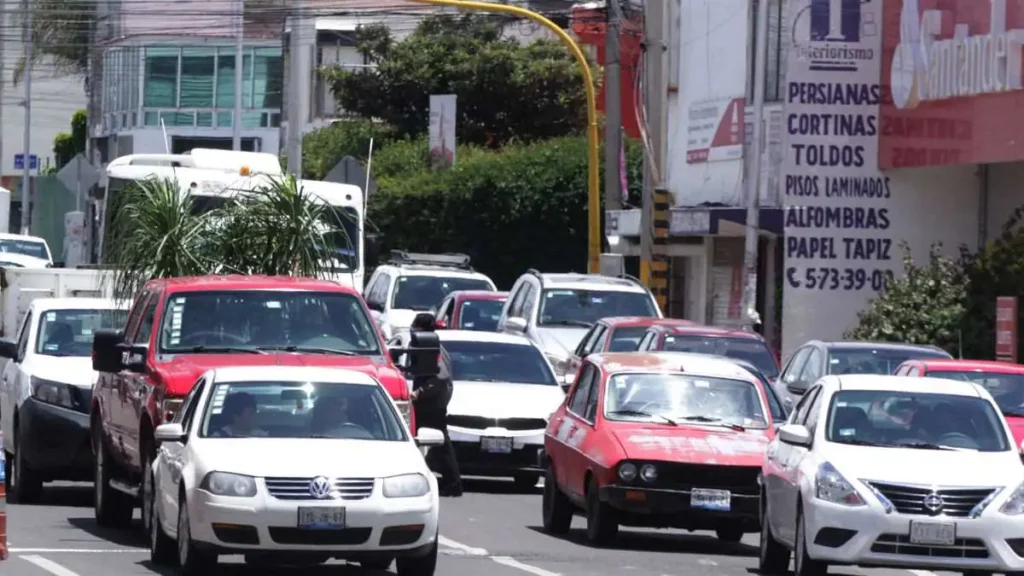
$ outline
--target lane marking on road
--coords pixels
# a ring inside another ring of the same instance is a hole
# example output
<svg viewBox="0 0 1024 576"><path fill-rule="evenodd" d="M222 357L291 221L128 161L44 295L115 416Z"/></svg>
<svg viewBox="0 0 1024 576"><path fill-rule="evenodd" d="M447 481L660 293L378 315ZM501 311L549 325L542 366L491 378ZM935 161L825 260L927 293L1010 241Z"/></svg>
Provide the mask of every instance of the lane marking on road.
<svg viewBox="0 0 1024 576"><path fill-rule="evenodd" d="M716 561L704 558L700 558L699 560L698 558L698 564L706 566L716 566L718 565Z"/></svg>
<svg viewBox="0 0 1024 576"><path fill-rule="evenodd" d="M938 576L935 572L924 570L917 570L909 569L911 570L906 570L915 576Z"/></svg>
<svg viewBox="0 0 1024 576"><path fill-rule="evenodd" d="M53 561L43 557L35 555L29 555L25 556L21 556L22 559L31 563L55 576L79 576L77 573Z"/></svg>
<svg viewBox="0 0 1024 576"><path fill-rule="evenodd" d="M465 555L482 558L487 558L499 564L537 576L561 576L561 574L547 570L521 562L509 556L499 556L491 555L486 549L470 546L439 535L438 540L441 546L456 550Z"/></svg>
<svg viewBox="0 0 1024 576"><path fill-rule="evenodd" d="M100 549L64 548L10 548L9 552L13 554L39 554L62 553L138 553L148 552L148 549L142 548Z"/></svg>

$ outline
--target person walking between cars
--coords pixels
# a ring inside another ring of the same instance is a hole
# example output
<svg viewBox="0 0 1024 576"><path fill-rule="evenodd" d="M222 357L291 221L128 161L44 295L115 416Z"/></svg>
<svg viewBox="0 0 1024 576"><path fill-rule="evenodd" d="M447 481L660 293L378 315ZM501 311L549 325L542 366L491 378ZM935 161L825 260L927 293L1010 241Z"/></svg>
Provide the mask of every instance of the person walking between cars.
<svg viewBox="0 0 1024 576"><path fill-rule="evenodd" d="M463 491L461 479L453 445L450 439L446 424L448 404L451 398L452 382L451 359L442 346L440 352L439 365L440 371L436 376L416 377L413 384L413 390L411 394L417 426L439 429L444 435L444 445L431 449L437 463L441 477L440 495L456 497L461 496ZM433 314L422 313L415 316L410 330L434 332L437 328Z"/></svg>

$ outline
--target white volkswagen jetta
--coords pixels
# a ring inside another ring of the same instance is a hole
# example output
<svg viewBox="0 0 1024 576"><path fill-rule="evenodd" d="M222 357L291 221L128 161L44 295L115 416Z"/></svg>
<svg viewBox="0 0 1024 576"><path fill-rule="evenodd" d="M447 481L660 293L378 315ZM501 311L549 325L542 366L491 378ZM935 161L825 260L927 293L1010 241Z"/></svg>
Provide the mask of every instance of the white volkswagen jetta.
<svg viewBox="0 0 1024 576"><path fill-rule="evenodd" d="M338 369L262 366L222 368L207 372L197 381L172 423L159 426L154 434L161 445L152 469L154 485L153 518L150 548L154 563L179 563L186 575L207 573L215 566L219 554L244 554L247 562L318 563L332 558L358 562L367 569L386 569L396 559L399 575L432 576L436 565L439 502L436 479L430 472L417 445L441 444L442 432L422 427L414 440L387 392L372 378L360 372Z"/></svg>
<svg viewBox="0 0 1024 576"><path fill-rule="evenodd" d="M960 571L970 575L1024 571L1024 468L1008 427L987 390L971 382L875 375L845 375L823 377L800 400L788 421L769 445L763 467L762 520L759 569L766 574L783 574L788 568L791 549L795 557L794 576L824 575L830 564Z"/></svg>

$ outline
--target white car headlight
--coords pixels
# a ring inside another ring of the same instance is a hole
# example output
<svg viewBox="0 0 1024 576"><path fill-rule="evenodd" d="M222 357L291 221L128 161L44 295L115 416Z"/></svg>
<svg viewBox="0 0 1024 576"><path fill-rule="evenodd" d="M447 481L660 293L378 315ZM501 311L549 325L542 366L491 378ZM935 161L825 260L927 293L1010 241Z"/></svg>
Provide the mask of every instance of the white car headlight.
<svg viewBox="0 0 1024 576"><path fill-rule="evenodd" d="M1008 515L1018 516L1024 514L1024 483L1020 484L1000 508L1000 513Z"/></svg>
<svg viewBox="0 0 1024 576"><path fill-rule="evenodd" d="M383 496L390 498L406 498L423 496L429 492L430 486L426 477L421 474L415 473L388 477L383 480Z"/></svg>
<svg viewBox="0 0 1024 576"><path fill-rule="evenodd" d="M849 481L843 477L830 463L826 462L819 466L815 479L815 494L816 498L832 503L849 506L860 506L865 505L865 501Z"/></svg>
<svg viewBox="0 0 1024 576"><path fill-rule="evenodd" d="M251 497L255 496L257 491L256 486L255 479L250 476L221 472L211 472L205 477L200 486L200 488L212 494L220 496L241 497Z"/></svg>
<svg viewBox="0 0 1024 576"><path fill-rule="evenodd" d="M407 426L411 426L411 409L409 401L395 401L396 405L402 418Z"/></svg>

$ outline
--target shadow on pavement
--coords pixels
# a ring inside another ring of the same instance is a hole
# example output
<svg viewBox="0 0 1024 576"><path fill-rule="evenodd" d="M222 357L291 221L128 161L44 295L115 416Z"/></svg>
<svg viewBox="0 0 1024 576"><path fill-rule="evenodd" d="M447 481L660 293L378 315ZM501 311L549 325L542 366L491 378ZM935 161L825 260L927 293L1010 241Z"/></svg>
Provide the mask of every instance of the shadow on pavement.
<svg viewBox="0 0 1024 576"><path fill-rule="evenodd" d="M511 478L507 479L501 478L464 478L462 479L464 492L480 493L487 494L506 494L510 495L521 494L532 494L541 495L541 489L536 486L529 488L525 488L513 482Z"/></svg>
<svg viewBox="0 0 1024 576"><path fill-rule="evenodd" d="M77 507L91 507L93 503L93 487L89 485L46 484L44 487L38 506Z"/></svg>
<svg viewBox="0 0 1024 576"><path fill-rule="evenodd" d="M86 517L74 517L68 518L68 524L91 535L115 545L123 547L148 548L149 543L141 527L141 522L133 520L131 527L126 529L114 529L99 527L92 516Z"/></svg>
<svg viewBox="0 0 1024 576"><path fill-rule="evenodd" d="M654 552L732 556L757 556L758 551L757 547L739 543L724 543L711 535L670 532L636 531L621 528L617 540L603 549ZM528 526L527 528L546 536L560 539L583 546L593 547L586 538L586 529L574 528L565 536L554 536L549 534L539 526Z"/></svg>
<svg viewBox="0 0 1024 576"><path fill-rule="evenodd" d="M828 573L831 576L858 576L859 573L848 567L838 567L841 568L846 568L846 571L837 571L835 566L830 566ZM762 573L756 568L746 568L746 573L753 575L761 575ZM787 571L786 574L790 576L795 576L792 571Z"/></svg>
<svg viewBox="0 0 1024 576"><path fill-rule="evenodd" d="M355 564L333 563L307 567L283 566L254 566L243 563L239 559L227 564L223 558L216 568L216 576L280 576L286 568L288 576L325 576L329 574L333 576L382 576L394 573L389 571L365 570ZM146 560L135 564L160 576L177 576L179 572L176 567L158 566ZM231 559L241 558L236 556Z"/></svg>

